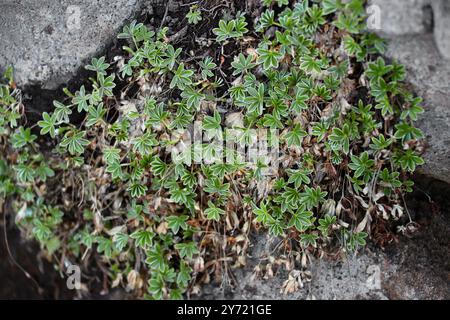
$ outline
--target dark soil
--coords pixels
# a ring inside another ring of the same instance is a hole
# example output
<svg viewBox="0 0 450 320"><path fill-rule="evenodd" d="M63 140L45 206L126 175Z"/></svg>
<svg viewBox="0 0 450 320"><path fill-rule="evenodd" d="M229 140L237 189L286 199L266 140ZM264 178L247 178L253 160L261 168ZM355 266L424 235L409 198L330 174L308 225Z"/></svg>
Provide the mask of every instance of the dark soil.
<svg viewBox="0 0 450 320"><path fill-rule="evenodd" d="M0 230L0 299L72 299L74 293L68 290L65 284L65 280L60 277L57 271L55 271L51 264L40 255L40 250L36 243L24 240L21 237L18 229L14 224L7 220L6 227L3 222L3 214L1 215Z"/></svg>

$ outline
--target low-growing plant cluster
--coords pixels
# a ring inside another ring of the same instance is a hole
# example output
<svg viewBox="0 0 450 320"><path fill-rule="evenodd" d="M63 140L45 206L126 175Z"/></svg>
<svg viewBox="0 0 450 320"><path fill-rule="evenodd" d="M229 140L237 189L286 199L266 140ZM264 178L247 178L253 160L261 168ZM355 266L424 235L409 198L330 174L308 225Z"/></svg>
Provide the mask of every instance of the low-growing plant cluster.
<svg viewBox="0 0 450 320"><path fill-rule="evenodd" d="M96 268L106 276L110 287L122 286L136 295L155 299L180 298L187 292L199 292L198 284L209 282L212 275L216 280L226 280L231 267L245 265L251 230L263 228L282 239L291 256L297 253L321 255L334 250L352 252L365 245L370 235L382 245L389 235L380 231L390 221L409 222L402 195L413 188L408 176L424 161L420 158L422 132L412 125L422 111L421 100L410 93L404 83L405 71L402 65L386 62L381 56L385 46L383 40L365 30L364 0L285 1L262 0L261 15L254 21L241 12L225 20L221 20L211 34L215 42L203 57L193 56L170 43L167 28L153 29L141 23L131 22L118 36L125 43L122 56L112 61L96 57L85 68L91 72L90 81L74 92L65 89L67 100L54 102L53 112L44 112L36 127L27 126L19 90L15 89L10 71L0 89L0 194L9 201L17 223L25 233L37 239L62 273L69 264L83 265L85 270ZM223 128L232 128L237 134L226 137L245 150L251 147L259 129L269 129L268 148L277 146L277 171L263 174L268 165L266 158L250 163L235 150L225 148L221 154L213 140L228 133ZM204 137L191 145L185 140L195 121L202 121ZM202 23L200 8L192 7L187 16L189 24ZM226 158L233 160L204 163L192 161L199 153L205 158ZM71 120L74 114L84 115L82 123ZM179 154L178 161L172 158L175 150Z"/></svg>

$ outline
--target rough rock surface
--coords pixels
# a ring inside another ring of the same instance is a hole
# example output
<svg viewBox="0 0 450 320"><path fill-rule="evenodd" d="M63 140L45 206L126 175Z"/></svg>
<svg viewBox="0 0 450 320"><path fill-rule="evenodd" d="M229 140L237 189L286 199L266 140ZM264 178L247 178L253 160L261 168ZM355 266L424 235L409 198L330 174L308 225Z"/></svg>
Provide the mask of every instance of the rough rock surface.
<svg viewBox="0 0 450 320"><path fill-rule="evenodd" d="M407 81L412 84L413 90L424 99L425 113L421 117L417 125L424 131L428 146L424 157L427 163L420 169L423 173L431 177L450 183L450 60L450 0L401 0L397 1L377 0L372 0L370 4L380 6L380 24L381 30L377 30L381 35L388 38L389 46L385 56L397 60L406 66L407 72Z"/></svg>
<svg viewBox="0 0 450 320"><path fill-rule="evenodd" d="M67 82L76 74L77 70L94 56L100 53L116 35L119 29L128 21L133 19L140 11L143 0L63 0L59 1L47 0L0 0L0 38L2 42L0 49L0 67L5 68L11 64L15 70L15 79L19 86L38 85L46 89L54 89L63 83Z"/></svg>
<svg viewBox="0 0 450 320"><path fill-rule="evenodd" d="M436 1L436 0L432 2L432 6L434 15L434 34L435 40L440 51L442 55L448 59L450 59L450 0L442 0Z"/></svg>
<svg viewBox="0 0 450 320"><path fill-rule="evenodd" d="M435 41L443 57L450 59L450 0L398 0L394 1L386 0L369 0L369 4L377 8L377 11L370 11L371 14L378 11L380 25L377 27L380 32L389 36L397 36L417 34L433 33Z"/></svg>
<svg viewBox="0 0 450 320"><path fill-rule="evenodd" d="M414 89L424 100L425 113L420 118L417 125L424 131L427 142L427 149L424 155L426 163L420 170L427 175L450 183L450 65L449 61L442 59L437 52L436 47L430 35L426 34L422 35L395 37L390 40L387 55L405 64L408 72L407 81L412 84Z"/></svg>
<svg viewBox="0 0 450 320"><path fill-rule="evenodd" d="M382 31L391 35L399 35L423 33L426 32L429 24L428 19L427 12L424 8L429 4L430 0L398 0L394 1L390 0L370 0L369 5L377 6L380 10L380 26Z"/></svg>

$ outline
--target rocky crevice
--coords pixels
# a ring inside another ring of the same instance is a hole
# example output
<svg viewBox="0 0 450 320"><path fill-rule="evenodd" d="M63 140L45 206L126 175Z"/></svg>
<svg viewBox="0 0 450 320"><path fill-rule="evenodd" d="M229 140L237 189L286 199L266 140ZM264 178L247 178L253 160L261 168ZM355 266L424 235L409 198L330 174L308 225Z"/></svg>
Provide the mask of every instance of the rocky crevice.
<svg viewBox="0 0 450 320"><path fill-rule="evenodd" d="M310 269L313 281L304 281L304 289L285 296L279 292L289 274L282 266L275 271L275 277L269 280L254 277L254 267L271 251L273 242L268 240L264 234L254 235L255 243L247 268L235 270L236 289L214 285L205 288L204 298L218 298L225 297L249 299L264 298L378 299L417 299L428 298L449 299L448 236L449 232L448 185L436 181L450 182L450 63L450 29L449 0L403 0L399 1L373 0L372 3L381 6L381 34L389 40L389 48L385 56L405 64L408 76L407 80L418 94L424 98L425 113L419 121L419 126L425 133L428 145L425 155L426 165L421 169L423 176L417 177L418 189L409 202L416 221L421 226L411 239L399 238L398 243L389 245L385 250L370 248L356 256L348 257L343 263L329 259L314 262ZM113 56L115 44L113 40L123 24L142 13L141 9L145 1L137 0L116 0L107 2L75 1L61 1L57 4L48 0L26 1L31 6L25 6L25 1L17 1L4 5L0 18L0 33L5 45L0 48L0 66L11 65L15 67L18 86L24 87L24 96L28 101L29 120L34 123L42 111L50 110L52 100L63 97L61 87L67 85L72 89L76 88L88 77L82 67L91 57L104 53ZM70 5L78 5L84 13L81 17L82 30L68 32L67 19L73 11L66 11ZM372 276L377 272L381 274L378 280ZM29 23L19 25L21 20ZM13 22L12 16L18 17Z"/></svg>

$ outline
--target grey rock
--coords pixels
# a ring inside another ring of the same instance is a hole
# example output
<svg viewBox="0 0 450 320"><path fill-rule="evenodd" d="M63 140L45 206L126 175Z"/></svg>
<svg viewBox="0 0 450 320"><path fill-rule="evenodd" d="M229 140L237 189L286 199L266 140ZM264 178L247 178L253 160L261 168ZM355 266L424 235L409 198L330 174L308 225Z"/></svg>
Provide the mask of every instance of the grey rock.
<svg viewBox="0 0 450 320"><path fill-rule="evenodd" d="M441 55L447 59L450 59L450 0L437 0L433 2L434 24L434 35L436 43L440 51Z"/></svg>
<svg viewBox="0 0 450 320"><path fill-rule="evenodd" d="M426 163L420 170L425 175L450 183L450 65L447 60L442 59L436 47L431 34L425 34L418 36L413 36L395 37L389 40L389 46L386 55L398 61L406 66L407 72L407 81L412 85L415 92L424 99L424 104L425 112L418 120L418 127L424 131L425 136L427 143L427 147L424 156Z"/></svg>
<svg viewBox="0 0 450 320"><path fill-rule="evenodd" d="M395 1L385 0L370 0L368 4L378 9L368 11L368 13L373 14L379 13L379 25L370 29L388 37L410 35L417 35L429 33L433 33L438 48L442 56L447 59L450 59L450 0L399 0Z"/></svg>
<svg viewBox="0 0 450 320"><path fill-rule="evenodd" d="M369 5L378 7L380 15L380 31L388 35L395 35L418 34L426 32L429 24L429 17L425 9L428 4L429 4L430 0L398 0L394 1L390 0L370 0Z"/></svg>
<svg viewBox="0 0 450 320"><path fill-rule="evenodd" d="M45 0L0 0L0 38L2 42L0 49L0 65L3 69L10 65L14 66L16 83L20 86L38 85L46 89L53 89L68 81L76 74L77 70L94 56L102 52L112 40L123 25L137 16L144 0L63 0L59 1Z"/></svg>

